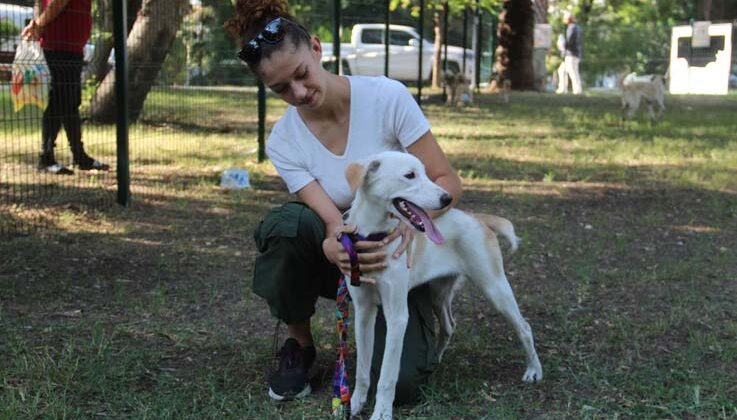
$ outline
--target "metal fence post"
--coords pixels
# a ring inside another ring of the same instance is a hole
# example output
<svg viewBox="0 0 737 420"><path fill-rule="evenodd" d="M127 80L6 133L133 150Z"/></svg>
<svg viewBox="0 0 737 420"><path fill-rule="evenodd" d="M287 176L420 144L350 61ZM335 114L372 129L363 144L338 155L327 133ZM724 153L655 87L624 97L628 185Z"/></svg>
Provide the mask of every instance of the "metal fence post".
<svg viewBox="0 0 737 420"><path fill-rule="evenodd" d="M493 74L493 69L495 65L496 59L497 36L498 22L498 17L491 15L491 29L490 33L491 37L491 52L492 72Z"/></svg>
<svg viewBox="0 0 737 420"><path fill-rule="evenodd" d="M335 58L335 74L340 74L341 66L341 54L340 47L341 41L340 37L341 15L341 0L334 0L333 5L333 54Z"/></svg>
<svg viewBox="0 0 737 420"><path fill-rule="evenodd" d="M115 91L117 116L116 121L116 134L117 164L116 168L118 188L117 200L120 205L127 207L130 203L130 181L128 127L129 119L129 98L128 61L126 44L127 40L127 1L113 1L115 64Z"/></svg>
<svg viewBox="0 0 737 420"><path fill-rule="evenodd" d="M258 162L260 163L264 161L266 157L265 154L265 130L266 108L266 91L264 83L259 79L257 83L258 87Z"/></svg>
<svg viewBox="0 0 737 420"><path fill-rule="evenodd" d="M389 64L390 42L390 6L391 0L386 0L385 9L385 48L384 71L384 75L389 78Z"/></svg>
<svg viewBox="0 0 737 420"><path fill-rule="evenodd" d="M474 62L474 88L476 92L480 92L480 80L482 37L482 25L481 27L482 20L481 11L479 5L479 0L476 0L476 4L474 16L474 31L473 40Z"/></svg>
<svg viewBox="0 0 737 420"><path fill-rule="evenodd" d="M468 8L464 4L463 9L463 20L462 27L463 37L462 46L463 50L462 55L462 67L461 71L465 78L466 71L467 49L467 38Z"/></svg>
<svg viewBox="0 0 737 420"><path fill-rule="evenodd" d="M447 64L448 42L448 31L449 9L449 5L446 0L443 5L443 27L442 32L443 39L442 52L442 68L443 74L436 78L436 80L440 80L442 85L442 102L446 102L447 98L447 89L446 83L443 82L443 78L447 75Z"/></svg>
<svg viewBox="0 0 737 420"><path fill-rule="evenodd" d="M422 90L423 74L422 70L423 56L424 34L424 12L425 4L424 0L420 0L419 21L419 34L420 38L419 43L418 68L418 79L417 83L418 85L417 96L416 101L421 108L422 103L421 96Z"/></svg>

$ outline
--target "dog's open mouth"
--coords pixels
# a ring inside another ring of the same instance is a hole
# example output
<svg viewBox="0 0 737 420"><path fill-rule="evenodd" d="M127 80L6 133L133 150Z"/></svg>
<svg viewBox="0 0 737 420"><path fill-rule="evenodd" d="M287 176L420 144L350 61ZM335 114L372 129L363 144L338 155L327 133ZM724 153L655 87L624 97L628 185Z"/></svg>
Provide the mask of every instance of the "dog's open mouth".
<svg viewBox="0 0 737 420"><path fill-rule="evenodd" d="M430 240L437 244L441 244L444 242L444 238L432 221L430 217L422 208L407 200L398 197L393 199L392 203L399 213L417 230L425 233Z"/></svg>

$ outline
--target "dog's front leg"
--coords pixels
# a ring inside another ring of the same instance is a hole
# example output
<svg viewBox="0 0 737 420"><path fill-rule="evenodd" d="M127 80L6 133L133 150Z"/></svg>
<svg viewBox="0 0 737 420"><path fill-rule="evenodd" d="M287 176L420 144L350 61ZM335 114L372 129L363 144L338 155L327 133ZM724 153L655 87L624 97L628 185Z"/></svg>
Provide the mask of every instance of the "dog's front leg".
<svg viewBox="0 0 737 420"><path fill-rule="evenodd" d="M392 409L395 396L396 385L399 373L401 356L403 348L403 341L408 321L407 290L392 290L393 296L389 297L382 293L382 304L387 327L385 346L379 381L377 387L376 401L371 420L392 420Z"/></svg>
<svg viewBox="0 0 737 420"><path fill-rule="evenodd" d="M624 124L627 119L628 104L627 103L623 101L621 108L621 116L620 121L622 125L623 127L624 125Z"/></svg>
<svg viewBox="0 0 737 420"><path fill-rule="evenodd" d="M373 355L375 324L378 308L367 292L371 286L366 285L360 288L352 288L351 293L353 297L355 316L355 333L357 357L356 372L356 379L354 391L351 400L351 415L356 416L360 414L367 400L367 396L370 383L371 360Z"/></svg>
<svg viewBox="0 0 737 420"><path fill-rule="evenodd" d="M658 109L656 116L658 121L660 121L664 115L665 107L665 106L661 99L660 101L657 102L658 108Z"/></svg>
<svg viewBox="0 0 737 420"><path fill-rule="evenodd" d="M651 124L653 124L655 123L657 118L654 111L652 101L648 101L647 105L648 109L648 113L649 115Z"/></svg>

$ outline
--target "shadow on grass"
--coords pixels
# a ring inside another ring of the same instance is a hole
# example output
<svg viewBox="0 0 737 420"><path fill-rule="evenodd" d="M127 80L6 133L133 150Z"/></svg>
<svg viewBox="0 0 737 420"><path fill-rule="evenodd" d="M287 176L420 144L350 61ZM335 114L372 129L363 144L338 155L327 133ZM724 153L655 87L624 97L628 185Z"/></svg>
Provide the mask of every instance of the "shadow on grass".
<svg viewBox="0 0 737 420"><path fill-rule="evenodd" d="M313 323L321 343L322 388L305 403L281 406L260 402L265 394L265 377L270 361L273 322L263 302L251 294L249 277L255 251L249 235L266 210L289 199L275 177L265 177L262 189L224 193L205 186L194 194L142 193L130 209L114 208L104 212L84 211L84 220L68 220L46 235L4 241L0 251L5 257L0 267L0 324L10 337L0 345L0 370L10 382L0 398L17 412L60 413L54 410L77 410L81 416L102 411L112 414L168 413L215 415L224 402L234 416L297 416L326 412L332 359L332 312L325 300ZM503 214L514 222L524 245L516 255L505 255L509 275L524 314L533 327L547 376L538 387L522 387L517 381L522 372L522 357L514 333L471 287L460 293L455 306L459 327L448 354L427 391L428 402L403 414L420 416L427 404L452 416L454 410L467 410L464 418L483 415L486 398L468 390L481 388L498 400L497 409L528 414L547 412L573 416L583 404L594 402L609 413L621 412L616 406L652 397L640 387L668 378L672 370L716 373L735 361L726 353L717 357L699 343L733 335L731 327L714 322L726 315L737 290L726 281L737 276L734 256L718 249L735 249L737 197L732 194L704 190L655 187L556 185L557 194L538 194L505 183L504 189L474 184L467 187L462 206L475 211ZM699 410L681 407L677 396L659 395L660 402L678 413L706 413L725 403L718 389L734 382L723 377L704 384L719 398ZM47 405L36 409L13 402L20 389L47 397ZM702 322L712 326L708 336L693 337ZM671 356L670 364L656 361L665 352ZM55 390L58 382L64 384L64 399ZM645 406L629 413L652 414ZM650 379L636 372L648 368ZM674 380L674 388L689 384Z"/></svg>
<svg viewBox="0 0 737 420"><path fill-rule="evenodd" d="M737 383L731 374L737 362L734 303L737 298L737 212L737 194L698 187L685 182L659 179L654 167L601 164L551 164L480 157L464 152L450 156L453 164L468 176L461 208L497 214L510 218L524 242L516 255L504 252L506 269L523 313L533 328L546 377L538 386L522 386L523 356L513 332L470 285L458 294L455 306L458 328L446 357L432 378L422 404L399 411L400 418L455 418L713 417L737 412L732 395ZM334 308L324 299L313 319L323 383L316 396L299 403L275 405L266 400L265 376L271 360L273 321L263 301L250 292L252 262L256 252L250 234L268 209L289 199L278 178L261 174L252 190L225 192L213 187L217 180L213 173L189 174L138 174L131 208L61 208L53 230L37 235L0 241L0 377L0 417L181 417L298 418L319 416L328 413L329 378L334 357ZM84 201L96 193L92 188L60 190L59 194ZM680 167L665 165L666 170L678 172ZM167 159L149 161L163 166Z"/></svg>

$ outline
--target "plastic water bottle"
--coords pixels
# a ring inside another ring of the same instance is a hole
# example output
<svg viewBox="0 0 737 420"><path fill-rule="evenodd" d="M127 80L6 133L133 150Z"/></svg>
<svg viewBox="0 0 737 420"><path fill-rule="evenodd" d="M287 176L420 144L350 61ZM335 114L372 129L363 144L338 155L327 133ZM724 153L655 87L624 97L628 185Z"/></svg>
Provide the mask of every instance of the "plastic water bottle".
<svg viewBox="0 0 737 420"><path fill-rule="evenodd" d="M249 176L248 172L244 169L234 168L224 170L221 176L220 187L227 189L239 189L250 188Z"/></svg>

